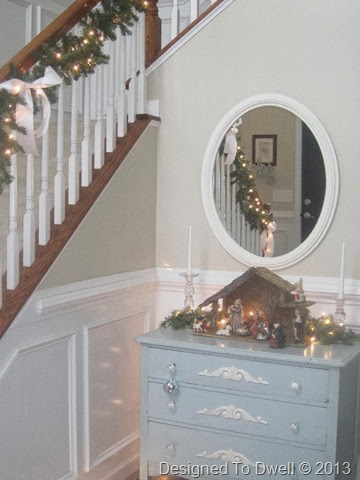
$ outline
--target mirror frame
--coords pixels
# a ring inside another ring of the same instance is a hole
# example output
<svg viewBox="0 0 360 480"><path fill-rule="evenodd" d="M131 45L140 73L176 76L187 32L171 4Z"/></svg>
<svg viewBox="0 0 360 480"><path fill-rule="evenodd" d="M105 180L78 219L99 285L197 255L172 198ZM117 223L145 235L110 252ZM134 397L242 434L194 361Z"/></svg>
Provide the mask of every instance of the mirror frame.
<svg viewBox="0 0 360 480"><path fill-rule="evenodd" d="M248 266L263 266L274 270L289 267L306 258L319 244L329 229L337 206L339 191L339 175L338 164L335 151L329 136L324 127L315 115L303 105L292 98L280 94L266 93L253 96L239 103L225 115L215 129L206 148L203 162L201 178L201 190L203 206L210 226L217 239L226 251L236 259ZM310 129L318 142L324 161L326 181L324 201L320 216L314 228L308 237L297 247L292 251L278 257L266 258L252 254L240 246L229 234L221 222L217 212L213 195L213 171L216 153L226 132L237 119L249 111L262 106L274 106L283 108L291 112L301 119Z"/></svg>

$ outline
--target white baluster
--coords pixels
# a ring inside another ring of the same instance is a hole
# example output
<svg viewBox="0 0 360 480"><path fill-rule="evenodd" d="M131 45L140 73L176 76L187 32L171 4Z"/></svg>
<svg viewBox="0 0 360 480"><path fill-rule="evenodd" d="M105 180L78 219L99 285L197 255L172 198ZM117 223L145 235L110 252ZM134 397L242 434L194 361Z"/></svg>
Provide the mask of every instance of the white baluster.
<svg viewBox="0 0 360 480"><path fill-rule="evenodd" d="M97 118L95 128L95 134L94 157L94 168L99 169L104 165L104 138L105 134L104 130L103 111L103 73L103 69L101 65L97 69L96 74L96 78L97 82L96 86L97 108L97 112L96 114Z"/></svg>
<svg viewBox="0 0 360 480"><path fill-rule="evenodd" d="M33 18L32 20L33 14L33 5L31 4L27 6L26 7L26 11L25 16L26 14L25 21L25 42L26 44L30 42L33 36Z"/></svg>
<svg viewBox="0 0 360 480"><path fill-rule="evenodd" d="M222 160L220 163L220 171L221 185L220 200L220 204L221 220L224 222L226 215L226 210L225 212L226 207L225 186L225 171L224 158L222 155Z"/></svg>
<svg viewBox="0 0 360 480"><path fill-rule="evenodd" d="M50 206L49 183L49 132L47 131L42 138L42 147L41 170L41 192L39 196L39 245L46 245L50 238Z"/></svg>
<svg viewBox="0 0 360 480"><path fill-rule="evenodd" d="M2 262L0 257L0 308L2 308Z"/></svg>
<svg viewBox="0 0 360 480"><path fill-rule="evenodd" d="M23 219L23 266L31 266L35 258L35 227L34 204L34 157L31 153L27 155L26 180L26 210Z"/></svg>
<svg viewBox="0 0 360 480"><path fill-rule="evenodd" d="M139 30L138 40L139 50L138 58L139 64L138 87L138 94L137 113L142 114L146 113L146 93L145 70L145 14L141 13L139 16L138 28Z"/></svg>
<svg viewBox="0 0 360 480"><path fill-rule="evenodd" d="M117 99L117 119L118 117L117 133L118 137L124 137L127 131L127 119L126 96L126 36L119 33L117 42L117 46L119 53L117 56L119 59L119 63L118 67L119 71L117 75L119 79L119 87Z"/></svg>
<svg viewBox="0 0 360 480"><path fill-rule="evenodd" d="M234 183L232 186L231 184L231 234L232 238L236 238L236 187Z"/></svg>
<svg viewBox="0 0 360 480"><path fill-rule="evenodd" d="M115 42L111 41L109 51L110 56L109 69L108 74L109 78L108 87L108 102L106 124L106 152L113 152L115 148L116 144L116 121L115 98Z"/></svg>
<svg viewBox="0 0 360 480"><path fill-rule="evenodd" d="M198 0L190 0L190 22L193 22L199 15L199 5Z"/></svg>
<svg viewBox="0 0 360 480"><path fill-rule="evenodd" d="M78 114L77 110L78 102L78 84L74 79L72 82L72 91L71 114L71 121L70 144L70 155L68 165L68 203L72 205L76 204L79 198L79 165L78 150L78 140L77 136L78 132Z"/></svg>
<svg viewBox="0 0 360 480"><path fill-rule="evenodd" d="M17 228L17 158L16 154L11 156L10 165L10 175L14 178L9 187L9 233L7 237L7 289L15 289L19 282L19 240Z"/></svg>
<svg viewBox="0 0 360 480"><path fill-rule="evenodd" d="M231 229L231 194L230 173L230 167L228 164L226 167L226 227L229 232Z"/></svg>
<svg viewBox="0 0 360 480"><path fill-rule="evenodd" d="M64 155L64 87L62 83L58 90L58 102L57 125L57 148L56 159L57 163L56 168L56 174L54 180L54 224L60 224L64 221L65 215L65 177L63 169Z"/></svg>
<svg viewBox="0 0 360 480"><path fill-rule="evenodd" d="M220 200L221 186L220 165L220 157L219 152L217 152L215 160L214 177L214 196L217 210L219 211L220 207Z"/></svg>
<svg viewBox="0 0 360 480"><path fill-rule="evenodd" d="M84 134L82 142L81 181L81 186L89 186L92 180L92 160L91 139L90 116L90 77L86 77L84 80L84 112L83 116L84 122Z"/></svg>
<svg viewBox="0 0 360 480"><path fill-rule="evenodd" d="M179 15L178 0L173 0L173 6L171 12L171 40L175 38L177 35L179 31Z"/></svg>
<svg viewBox="0 0 360 480"><path fill-rule="evenodd" d="M128 106L128 119L129 123L134 123L136 118L136 108L137 86L136 76L137 52L137 29L136 25L133 26L131 37L130 60L130 66L131 70L130 75L129 94L128 99L129 99Z"/></svg>

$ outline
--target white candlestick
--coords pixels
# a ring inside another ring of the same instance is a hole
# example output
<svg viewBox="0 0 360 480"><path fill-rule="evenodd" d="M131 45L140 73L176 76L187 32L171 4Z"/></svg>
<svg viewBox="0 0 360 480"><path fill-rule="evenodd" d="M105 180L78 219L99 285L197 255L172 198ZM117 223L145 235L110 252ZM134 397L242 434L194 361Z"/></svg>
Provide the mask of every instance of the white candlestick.
<svg viewBox="0 0 360 480"><path fill-rule="evenodd" d="M192 240L192 227L190 224L189 228L188 239L188 250L187 269L187 274L190 275L192 266L191 265L192 248L191 244Z"/></svg>
<svg viewBox="0 0 360 480"><path fill-rule="evenodd" d="M343 299L344 297L344 274L345 254L345 242L343 242L342 245L341 257L340 270L339 289L338 299Z"/></svg>

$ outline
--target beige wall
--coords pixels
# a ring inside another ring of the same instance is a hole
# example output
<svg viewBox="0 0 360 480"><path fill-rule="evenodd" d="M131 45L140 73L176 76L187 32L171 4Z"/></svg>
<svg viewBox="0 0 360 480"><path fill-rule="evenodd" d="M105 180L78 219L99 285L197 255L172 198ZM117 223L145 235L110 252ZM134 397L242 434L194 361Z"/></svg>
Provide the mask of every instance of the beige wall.
<svg viewBox="0 0 360 480"><path fill-rule="evenodd" d="M290 190L295 191L295 157L296 151L295 144L296 118L294 114L282 108L270 106L265 106L254 109L242 115L242 123L239 127L239 133L241 140L241 144L245 150L250 169L251 167L253 155L252 135L276 135L276 164L273 168L273 172L276 180L275 184L267 184L261 176L256 175L256 184L257 190L263 202L272 204L272 211L290 211L294 209L294 202L278 202L273 200L273 190Z"/></svg>
<svg viewBox="0 0 360 480"><path fill-rule="evenodd" d="M155 267L155 240L156 172L156 147L157 127L149 127L142 136L119 169L51 268L41 284L41 288L52 287L103 276Z"/></svg>
<svg viewBox="0 0 360 480"><path fill-rule="evenodd" d="M346 278L360 278L360 258L357 254L360 228L353 219L358 205L358 181L360 169L354 140L358 137L360 102L359 88L360 64L356 60L360 45L358 26L360 7L358 0L349 0L344 3L334 0L307 0L292 2L285 0L237 0L173 56L150 75L149 99L160 99L162 125L159 132L158 157L157 223L157 266L183 267L186 263L187 231L189 223L193 225L193 269L205 269L243 271L246 267L225 252L214 236L207 222L202 205L200 187L202 162L207 144L214 129L227 112L241 101L252 95L273 92L294 98L313 112L324 125L332 140L337 153L340 171L340 197L333 223L326 237L309 257L292 267L278 272L298 275L337 276L339 271L341 241L346 239L347 255L345 274Z"/></svg>

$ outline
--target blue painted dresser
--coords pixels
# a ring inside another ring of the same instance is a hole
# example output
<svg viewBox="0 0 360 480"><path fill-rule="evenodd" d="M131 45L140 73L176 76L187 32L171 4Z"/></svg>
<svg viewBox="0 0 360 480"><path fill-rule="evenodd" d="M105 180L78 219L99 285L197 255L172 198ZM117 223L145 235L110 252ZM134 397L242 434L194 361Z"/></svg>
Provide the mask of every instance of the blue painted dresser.
<svg viewBox="0 0 360 480"><path fill-rule="evenodd" d="M305 348L287 347L280 350L271 350L266 343L231 340L193 334L191 330L159 329L137 337L141 354L141 421L140 480L146 480L148 475L177 474L183 477L254 479L264 478L321 479L356 479L356 437L358 418L358 379L360 346L339 346L310 345Z"/></svg>

